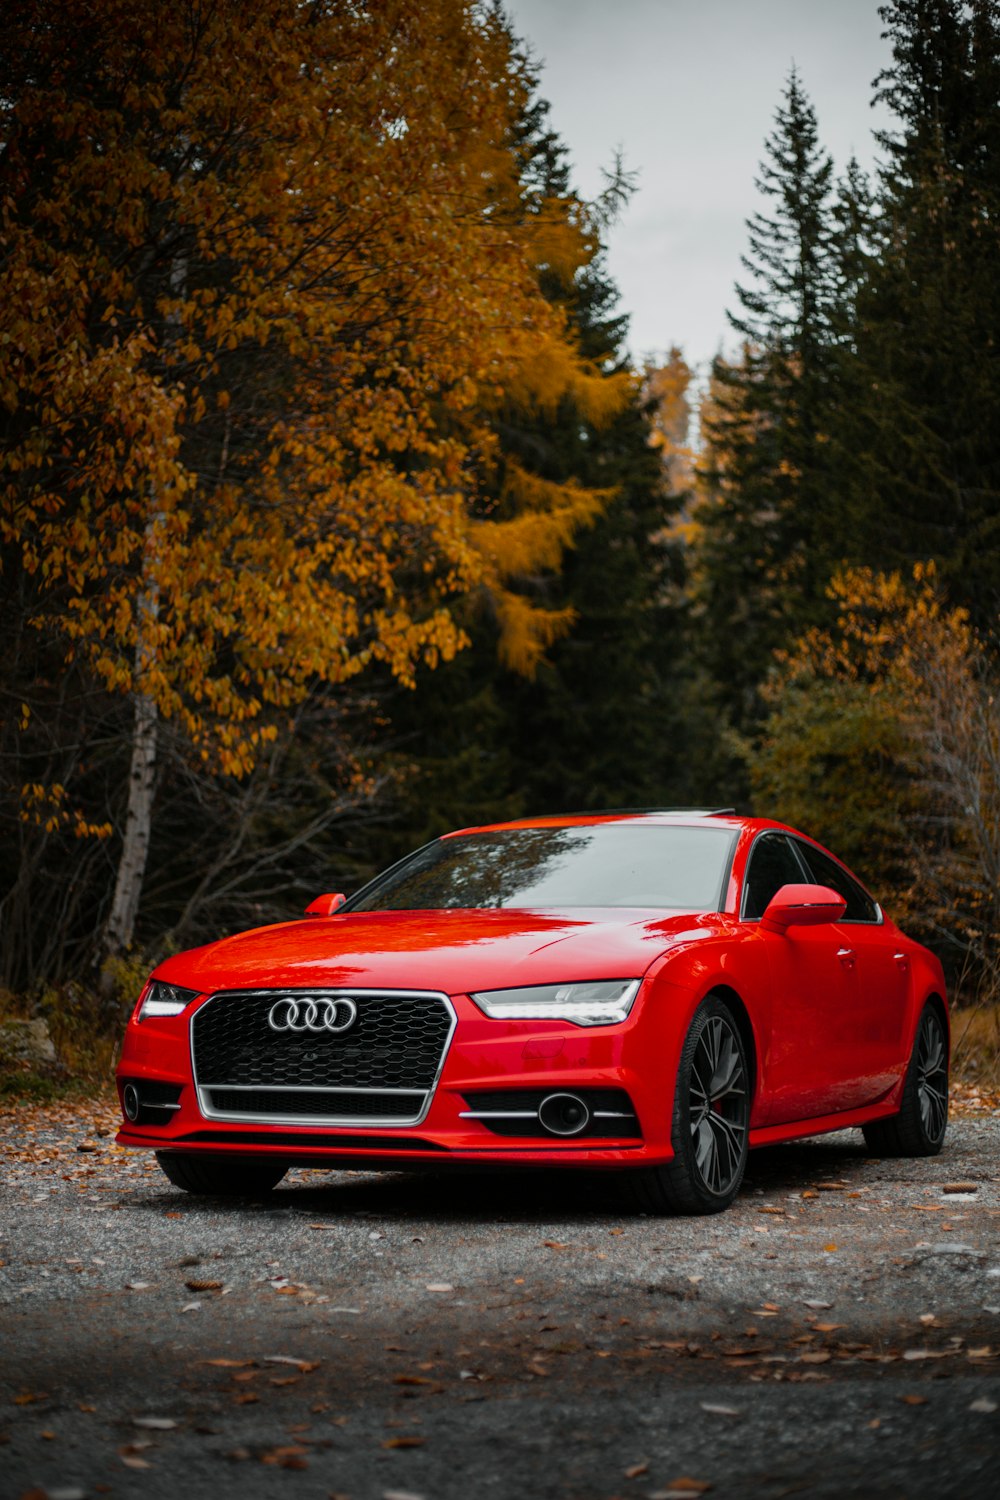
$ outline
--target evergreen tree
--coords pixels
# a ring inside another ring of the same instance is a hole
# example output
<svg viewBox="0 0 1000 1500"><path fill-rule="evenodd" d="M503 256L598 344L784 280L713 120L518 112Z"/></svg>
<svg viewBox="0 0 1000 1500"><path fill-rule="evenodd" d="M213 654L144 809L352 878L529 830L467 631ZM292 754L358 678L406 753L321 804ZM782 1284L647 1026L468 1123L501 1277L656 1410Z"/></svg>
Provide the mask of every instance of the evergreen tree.
<svg viewBox="0 0 1000 1500"><path fill-rule="evenodd" d="M749 278L735 288L740 310L727 316L743 343L738 359L716 358L703 418L705 441L700 475L703 500L697 511L694 586L705 658L738 726L752 723L760 707L756 690L775 651L799 628L819 618L836 548L828 471L832 360L839 292L831 159L820 147L814 110L793 69L784 92L756 183L768 207L748 220L749 252L742 260Z"/></svg>
<svg viewBox="0 0 1000 1500"><path fill-rule="evenodd" d="M876 98L889 105L899 124L879 138L885 157L879 188L878 254L860 291L857 340L861 395L844 406L840 449L846 457L855 553L859 560L890 568L933 557L952 596L970 608L979 627L995 629L1000 593L1000 441L996 416L1000 406L1000 278L997 273L1000 229L1000 9L994 0L896 0L881 10L893 51L892 65L876 80Z"/></svg>
<svg viewBox="0 0 1000 1500"><path fill-rule="evenodd" d="M602 366L609 383L627 381L628 397L610 417L566 392L554 406L519 390L508 392L493 418L499 449L492 514L503 520L509 487L577 486L603 494L605 506L589 528L577 533L559 568L522 577L518 586L533 606L574 622L565 637L554 641L533 671L518 673L497 659L499 623L486 604L466 618L473 646L422 682L416 695L395 694L387 709L397 737L397 756L413 768L392 829L380 836L376 864L448 828L523 814L670 801L685 774L684 733L674 684L681 652L680 615L669 585L678 550L667 529L668 512L682 497L668 497L660 456L652 439L652 404L628 369L624 346L628 321L616 312L617 293L599 254L599 229L629 190L621 171L612 176L602 204L581 206L581 218L592 241L591 259L580 269L543 261L539 281L549 301L562 308L583 357ZM518 142L526 209L571 192L565 149L548 124L548 104L536 99L522 119Z"/></svg>

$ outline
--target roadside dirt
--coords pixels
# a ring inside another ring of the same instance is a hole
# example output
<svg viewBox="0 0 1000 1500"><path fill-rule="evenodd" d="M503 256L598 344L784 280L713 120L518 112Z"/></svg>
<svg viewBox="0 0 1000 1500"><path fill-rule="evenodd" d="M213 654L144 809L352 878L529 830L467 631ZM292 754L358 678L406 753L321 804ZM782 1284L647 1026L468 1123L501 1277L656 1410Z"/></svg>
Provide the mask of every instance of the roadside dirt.
<svg viewBox="0 0 1000 1500"><path fill-rule="evenodd" d="M660 1220L631 1215L609 1176L292 1174L268 1200L229 1203L178 1194L145 1156L113 1146L116 1113L109 1101L10 1110L0 1121L0 1476L3 1499L212 1496L452 1500L472 1494L605 1500L672 1496L993 1497L1000 1446L1000 1109L965 1089L942 1156L926 1161L871 1160L857 1132L754 1153L744 1191L732 1211L712 1219Z"/></svg>

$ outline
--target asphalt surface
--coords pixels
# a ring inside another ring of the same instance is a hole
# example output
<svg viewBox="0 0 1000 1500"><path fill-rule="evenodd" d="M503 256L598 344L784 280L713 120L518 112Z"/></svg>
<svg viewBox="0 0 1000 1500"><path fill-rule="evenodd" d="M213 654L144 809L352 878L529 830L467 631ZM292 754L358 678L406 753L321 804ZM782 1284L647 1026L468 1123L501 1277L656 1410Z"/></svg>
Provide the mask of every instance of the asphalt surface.
<svg viewBox="0 0 1000 1500"><path fill-rule="evenodd" d="M350 1500L665 1497L985 1497L1000 1494L1000 1119L989 1114L953 1122L944 1154L929 1161L871 1161L857 1132L754 1153L744 1192L729 1213L709 1219L650 1219L632 1214L609 1176L291 1174L268 1200L194 1199L172 1188L145 1155L114 1148L106 1105L15 1113L0 1118L0 1496L72 1500L101 1495L176 1500L206 1495Z"/></svg>

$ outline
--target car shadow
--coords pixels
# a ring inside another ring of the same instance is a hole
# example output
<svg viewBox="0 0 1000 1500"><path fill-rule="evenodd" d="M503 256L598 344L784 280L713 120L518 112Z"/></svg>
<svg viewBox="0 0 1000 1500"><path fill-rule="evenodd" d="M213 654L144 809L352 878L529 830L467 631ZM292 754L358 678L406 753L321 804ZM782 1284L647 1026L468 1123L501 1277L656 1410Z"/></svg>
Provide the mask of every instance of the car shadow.
<svg viewBox="0 0 1000 1500"><path fill-rule="evenodd" d="M566 1221L639 1217L620 1173L554 1169L484 1170L469 1168L438 1171L332 1172L293 1170L272 1194L238 1200L239 1212L327 1221L356 1217L434 1220L441 1223ZM863 1183L865 1164L872 1160L862 1139L845 1134L762 1148L752 1152L736 1207L763 1196L786 1196L834 1179L851 1187ZM147 1187L128 1203L130 1208L154 1208L161 1213L168 1197L174 1206L237 1206L236 1200L180 1194L165 1183L162 1193L150 1194Z"/></svg>

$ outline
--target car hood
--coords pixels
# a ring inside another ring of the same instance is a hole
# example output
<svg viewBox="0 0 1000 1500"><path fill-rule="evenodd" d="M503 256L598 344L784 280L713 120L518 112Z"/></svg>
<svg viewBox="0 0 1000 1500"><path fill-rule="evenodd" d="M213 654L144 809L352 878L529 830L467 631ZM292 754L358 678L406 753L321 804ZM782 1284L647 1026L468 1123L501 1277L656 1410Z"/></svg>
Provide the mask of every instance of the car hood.
<svg viewBox="0 0 1000 1500"><path fill-rule="evenodd" d="M323 986L437 990L452 994L522 985L641 976L661 952L679 942L710 936L720 918L696 914L598 909L566 912L496 911L413 911L360 913L303 920L252 930L176 956L159 965L156 977L203 992L219 989Z"/></svg>

